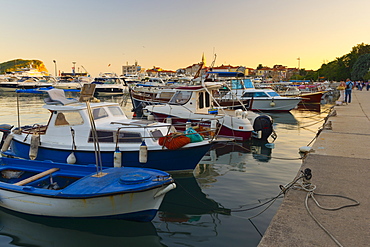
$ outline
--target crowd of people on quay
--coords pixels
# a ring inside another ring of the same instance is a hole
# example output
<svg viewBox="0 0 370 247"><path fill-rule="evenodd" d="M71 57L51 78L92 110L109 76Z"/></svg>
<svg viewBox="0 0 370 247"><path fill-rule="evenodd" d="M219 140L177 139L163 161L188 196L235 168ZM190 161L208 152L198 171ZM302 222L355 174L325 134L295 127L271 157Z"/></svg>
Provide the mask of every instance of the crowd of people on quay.
<svg viewBox="0 0 370 247"><path fill-rule="evenodd" d="M335 104L340 105L351 103L351 98L352 90L355 88L357 88L357 90L362 91L365 87L368 92L370 88L370 83L368 80L367 82L361 81L351 81L349 78L345 80L347 81L341 81L338 87L336 88L338 89L340 93L340 96Z"/></svg>

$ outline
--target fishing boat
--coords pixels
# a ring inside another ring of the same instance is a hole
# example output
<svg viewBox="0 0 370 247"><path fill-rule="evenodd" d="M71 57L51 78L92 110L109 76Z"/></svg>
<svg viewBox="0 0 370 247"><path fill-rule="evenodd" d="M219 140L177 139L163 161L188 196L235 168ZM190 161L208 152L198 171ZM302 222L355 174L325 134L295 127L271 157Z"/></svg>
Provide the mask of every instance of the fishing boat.
<svg viewBox="0 0 370 247"><path fill-rule="evenodd" d="M214 97L221 85L217 83L206 83L204 85L194 86L188 86L178 87L174 89L175 93L168 103L159 105L148 105L143 108L144 115L153 115L156 120L161 122L168 121L176 125L188 123L188 127L195 127L206 130L215 130L216 128L219 137L231 138L240 141L245 141L251 139L253 133L260 133L254 138L266 139L273 133L271 118L265 115L261 117L259 114L248 111L239 110L232 110L222 107L215 101Z"/></svg>
<svg viewBox="0 0 370 247"><path fill-rule="evenodd" d="M176 187L175 183L169 174L165 172L151 169L126 167L97 169L95 165L80 166L67 164L1 157L0 177L0 207L27 214L52 217L75 218L119 218L138 221L151 221L155 216L166 193Z"/></svg>
<svg viewBox="0 0 370 247"><path fill-rule="evenodd" d="M139 119L128 119L120 107L118 103L101 102L93 98L92 102L83 100L93 94L94 84L84 84L90 90L82 90L79 100L66 98L63 89L52 89L47 92L49 97L45 99L46 104L42 106L50 112L50 117L47 124L35 124L31 126L21 126L15 127L5 124L0 126L0 130L4 133L2 141L3 143L1 149L5 155L27 159L44 160L50 160L55 162L85 165L94 164L96 160L95 149L99 145L102 166L107 167L120 166L143 167L169 171L186 171L193 170L211 145L211 139L207 139L197 142L182 142L170 149L160 142L161 137L173 134L177 131L171 124Z"/></svg>

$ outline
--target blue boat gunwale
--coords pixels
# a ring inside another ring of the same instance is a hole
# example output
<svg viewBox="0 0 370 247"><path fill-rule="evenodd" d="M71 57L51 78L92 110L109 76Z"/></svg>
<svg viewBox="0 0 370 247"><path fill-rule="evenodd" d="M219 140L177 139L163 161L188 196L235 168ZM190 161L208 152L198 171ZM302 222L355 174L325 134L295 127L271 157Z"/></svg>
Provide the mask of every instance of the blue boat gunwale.
<svg viewBox="0 0 370 247"><path fill-rule="evenodd" d="M146 168L138 168L124 167L123 169L128 170L128 174L137 172L138 171L145 171L149 172L151 179L148 185L143 188L133 188L134 186L126 185L122 185L122 190L110 192L105 192L97 194L63 194L63 189L57 190L53 190L45 188L40 188L27 185L22 186L0 181L0 190L4 190L22 194L24 194L41 197L47 197L57 199L86 199L110 196L121 194L139 193L158 188L163 187L174 182L171 176L167 173L162 171ZM69 187L75 183L84 179L95 179L95 177L91 177L96 173L96 169L95 165L72 165L60 163L56 163L49 161L35 161L13 158L0 157L0 172L6 170L17 170L31 172L42 172L45 170L52 168L59 168L60 170L53 173L53 177L64 176L72 178L77 178L78 180L66 187ZM110 168L104 167L102 172L114 172L114 169L122 169L120 168ZM35 183L48 179L47 175L32 182ZM27 163L39 164L39 168L33 168ZM120 176L114 180L119 183ZM16 164L6 164L10 161ZM89 171L83 171L87 169Z"/></svg>
<svg viewBox="0 0 370 247"><path fill-rule="evenodd" d="M121 150L122 158L126 155L135 155L135 161L129 161L136 163L131 165L132 167L154 169L158 170L175 172L176 171L193 171L199 162L195 163L190 168L187 162L181 165L180 168L174 167L163 167L161 162L155 159L153 159L153 154L157 154L154 157L158 158L158 154L163 154L163 149L158 150L149 150L149 160L147 161L151 163L150 167L145 164L139 163L139 156L138 151L134 150ZM11 144L22 148L25 147L28 149L24 152L25 156L18 155L10 149L2 153L9 157L15 157L24 159L28 160L29 144L26 144L18 140L13 139ZM208 142L201 146L191 146L183 148L178 150L174 150L166 149L166 153L172 154L171 158L172 157L179 154L179 150L186 150L189 152L193 152L195 148L201 151L204 149L208 151L212 144L212 142ZM106 168L112 167L113 163L113 156L115 149L110 151L101 151L102 156L107 155L112 159L111 165L102 166ZM79 154L84 155L90 153L90 151L84 150L75 150L74 152L76 156ZM47 147L39 147L39 154L40 150L51 151L55 151L59 149ZM62 159L66 160L71 151L69 149L62 151L66 153L64 158ZM42 159L38 157L35 159L39 161L44 160L49 160L50 158L45 157ZM86 163L80 163L79 166L86 166ZM54 161L57 163L63 163L63 161ZM202 158L200 156L199 160ZM206 153L206 151L203 152ZM130 163L127 164L130 165Z"/></svg>

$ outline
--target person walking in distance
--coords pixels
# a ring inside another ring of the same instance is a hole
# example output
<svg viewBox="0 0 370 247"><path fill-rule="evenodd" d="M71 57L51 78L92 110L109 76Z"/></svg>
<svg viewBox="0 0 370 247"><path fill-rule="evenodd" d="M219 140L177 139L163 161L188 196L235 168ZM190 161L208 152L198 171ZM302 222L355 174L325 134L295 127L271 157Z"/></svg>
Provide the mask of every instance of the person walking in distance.
<svg viewBox="0 0 370 247"><path fill-rule="evenodd" d="M346 82L345 97L345 102L346 104L351 103L351 96L352 90L354 83L349 79L347 79Z"/></svg>

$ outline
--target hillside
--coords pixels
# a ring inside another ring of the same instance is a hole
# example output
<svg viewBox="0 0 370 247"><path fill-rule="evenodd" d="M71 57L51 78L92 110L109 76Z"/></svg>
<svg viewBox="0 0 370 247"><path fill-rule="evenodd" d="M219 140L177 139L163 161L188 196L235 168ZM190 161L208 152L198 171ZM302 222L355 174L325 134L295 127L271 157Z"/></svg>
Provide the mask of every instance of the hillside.
<svg viewBox="0 0 370 247"><path fill-rule="evenodd" d="M39 60L30 60L16 59L14 60L9 61L1 63L0 64L0 74L3 74L7 72L10 72L19 70L23 68L32 68L36 69L40 72L44 72L48 73L48 71L43 62Z"/></svg>

